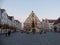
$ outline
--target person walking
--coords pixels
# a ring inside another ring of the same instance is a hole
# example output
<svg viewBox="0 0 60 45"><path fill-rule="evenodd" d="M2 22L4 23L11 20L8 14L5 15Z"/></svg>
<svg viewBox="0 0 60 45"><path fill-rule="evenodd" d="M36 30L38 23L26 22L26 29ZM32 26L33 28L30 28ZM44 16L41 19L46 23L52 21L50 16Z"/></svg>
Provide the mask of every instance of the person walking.
<svg viewBox="0 0 60 45"><path fill-rule="evenodd" d="M7 38L7 29L5 29L5 35Z"/></svg>
<svg viewBox="0 0 60 45"><path fill-rule="evenodd" d="M8 36L12 35L11 34L11 30L8 30Z"/></svg>

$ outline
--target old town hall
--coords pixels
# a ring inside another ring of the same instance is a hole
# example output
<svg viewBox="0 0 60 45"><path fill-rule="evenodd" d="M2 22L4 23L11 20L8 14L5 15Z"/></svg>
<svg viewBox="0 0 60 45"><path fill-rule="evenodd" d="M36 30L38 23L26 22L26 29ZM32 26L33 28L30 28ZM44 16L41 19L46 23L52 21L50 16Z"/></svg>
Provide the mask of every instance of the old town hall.
<svg viewBox="0 0 60 45"><path fill-rule="evenodd" d="M37 16L35 15L34 11L32 11L28 18L25 20L24 25L24 31L28 31L33 32L31 31L39 32L41 27L41 23Z"/></svg>

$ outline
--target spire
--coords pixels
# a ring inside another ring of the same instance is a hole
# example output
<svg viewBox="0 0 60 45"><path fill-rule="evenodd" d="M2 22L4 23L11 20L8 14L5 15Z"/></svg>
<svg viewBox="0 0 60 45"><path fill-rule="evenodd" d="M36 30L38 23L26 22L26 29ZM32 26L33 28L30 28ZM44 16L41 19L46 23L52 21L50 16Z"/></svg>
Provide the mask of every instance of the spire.
<svg viewBox="0 0 60 45"><path fill-rule="evenodd" d="M32 9L32 14L34 12Z"/></svg>
<svg viewBox="0 0 60 45"><path fill-rule="evenodd" d="M31 14L32 16L33 18L35 14L33 10Z"/></svg>

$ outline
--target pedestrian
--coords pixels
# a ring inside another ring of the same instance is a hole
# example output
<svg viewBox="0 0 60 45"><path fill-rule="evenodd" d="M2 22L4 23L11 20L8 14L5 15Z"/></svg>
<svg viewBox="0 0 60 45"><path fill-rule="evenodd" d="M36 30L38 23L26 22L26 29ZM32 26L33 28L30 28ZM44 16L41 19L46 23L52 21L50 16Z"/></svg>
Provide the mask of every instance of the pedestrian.
<svg viewBox="0 0 60 45"><path fill-rule="evenodd" d="M7 29L5 29L5 36L7 36Z"/></svg>
<svg viewBox="0 0 60 45"><path fill-rule="evenodd" d="M35 34L36 30L34 29L32 29L32 33Z"/></svg>
<svg viewBox="0 0 60 45"><path fill-rule="evenodd" d="M11 34L11 30L8 30L8 36L12 35Z"/></svg>
<svg viewBox="0 0 60 45"><path fill-rule="evenodd" d="M43 30L42 31L41 29L40 34L42 34Z"/></svg>

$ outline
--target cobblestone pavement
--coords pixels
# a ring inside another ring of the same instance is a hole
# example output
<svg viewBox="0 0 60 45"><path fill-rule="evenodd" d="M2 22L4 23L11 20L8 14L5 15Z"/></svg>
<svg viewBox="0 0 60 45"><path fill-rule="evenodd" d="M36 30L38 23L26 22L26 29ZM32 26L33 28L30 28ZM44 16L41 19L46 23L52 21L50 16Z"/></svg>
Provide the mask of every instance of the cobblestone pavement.
<svg viewBox="0 0 60 45"><path fill-rule="evenodd" d="M50 32L45 33L47 34L42 33L44 34L35 33L37 34L33 34L31 33L29 34L17 32L16 33L12 33L10 37L5 37L5 35L0 35L0 45L60 45L60 33Z"/></svg>

